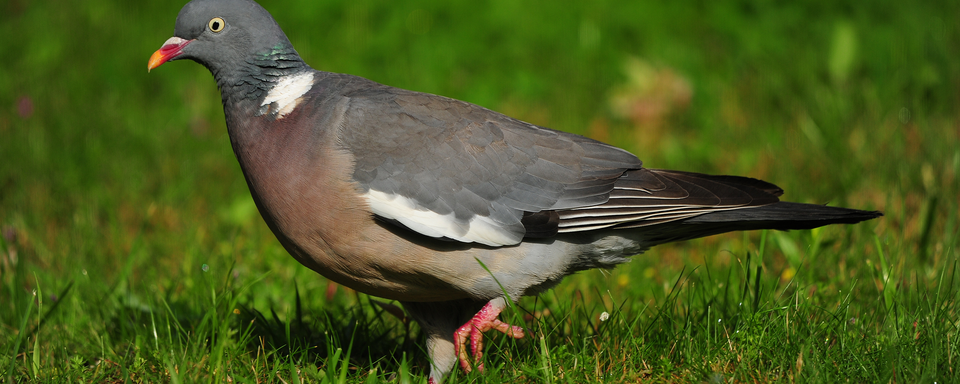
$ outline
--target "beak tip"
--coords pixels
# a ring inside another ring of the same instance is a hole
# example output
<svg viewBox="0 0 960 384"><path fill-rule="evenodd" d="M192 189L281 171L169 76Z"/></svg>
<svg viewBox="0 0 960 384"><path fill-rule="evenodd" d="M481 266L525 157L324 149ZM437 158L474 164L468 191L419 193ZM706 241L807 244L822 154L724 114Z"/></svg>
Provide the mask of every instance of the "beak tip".
<svg viewBox="0 0 960 384"><path fill-rule="evenodd" d="M148 73L153 69L159 66L165 62L169 58L164 56L159 49L151 56L148 62Z"/></svg>

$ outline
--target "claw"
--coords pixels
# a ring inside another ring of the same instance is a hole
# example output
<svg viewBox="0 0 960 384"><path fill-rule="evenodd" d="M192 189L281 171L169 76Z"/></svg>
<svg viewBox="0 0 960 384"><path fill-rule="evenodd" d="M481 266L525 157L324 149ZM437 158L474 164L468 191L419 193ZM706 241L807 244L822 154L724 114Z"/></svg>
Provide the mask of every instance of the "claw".
<svg viewBox="0 0 960 384"><path fill-rule="evenodd" d="M484 369L481 361L483 341L483 332L490 330L495 330L517 339L524 338L523 328L502 322L497 318L507 303L501 297L490 301L469 321L457 329L454 336L455 340L454 344L460 365L464 372L472 371L471 362L466 350L467 339L469 338L470 348L470 354L473 358L473 363L480 372Z"/></svg>

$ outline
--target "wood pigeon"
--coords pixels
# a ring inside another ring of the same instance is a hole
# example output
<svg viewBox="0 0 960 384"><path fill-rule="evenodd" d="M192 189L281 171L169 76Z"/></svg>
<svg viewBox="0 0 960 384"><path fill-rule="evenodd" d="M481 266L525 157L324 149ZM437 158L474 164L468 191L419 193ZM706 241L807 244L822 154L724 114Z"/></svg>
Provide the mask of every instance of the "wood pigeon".
<svg viewBox="0 0 960 384"><path fill-rule="evenodd" d="M319 71L306 65L271 15L252 0L195 0L185 5L177 17L174 35L149 59L148 70L172 60L189 59L208 67L220 89L229 137L249 188L263 219L286 250L299 262L331 280L366 294L400 301L424 331L431 364L429 382L438 383L458 364L466 371L481 367L482 333L492 329L520 339L525 330L497 319L509 300L542 292L574 272L594 268L611 268L654 245L739 230L772 229L807 229L837 223L854 223L882 216L877 212L778 201L783 191L773 184L750 178L644 168L640 160L629 152L595 140L530 124L467 102L383 85L357 76Z"/></svg>

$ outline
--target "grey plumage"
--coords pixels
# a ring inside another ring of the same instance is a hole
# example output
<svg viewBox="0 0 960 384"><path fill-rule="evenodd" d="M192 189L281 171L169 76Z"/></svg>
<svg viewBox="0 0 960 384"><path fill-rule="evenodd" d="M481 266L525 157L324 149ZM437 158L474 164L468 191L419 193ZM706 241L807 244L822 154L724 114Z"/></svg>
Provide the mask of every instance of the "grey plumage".
<svg viewBox="0 0 960 384"><path fill-rule="evenodd" d="M616 181L628 169L641 167L641 161L626 151L582 137L535 126L471 104L452 99L389 87L360 78L344 76L352 89L340 91L349 101L345 120L351 122L351 127L376 127L372 129L343 129L340 136L345 147L357 156L353 178L365 188L402 196L415 200L420 207L442 215L453 214L461 226L476 215L491 217L518 242L524 237L523 214L596 204L607 201Z"/></svg>
<svg viewBox="0 0 960 384"><path fill-rule="evenodd" d="M429 380L439 382L459 361L464 370L472 367L466 352L467 339L476 350L483 330L493 329L519 337L523 332L496 320L507 299L542 292L573 272L591 268L610 268L656 244L739 230L766 229L806 229L836 223L855 223L882 215L877 212L778 201L783 191L773 184L750 178L644 168L632 153L594 140L529 124L475 105L445 97L397 89L354 76L317 71L305 65L270 14L251 0L195 0L186 5L177 18L175 33L150 59L149 70L171 60L192 59L210 69L220 87L230 140L260 214L288 252L301 263L332 280L368 294L400 300L425 331L432 366Z"/></svg>

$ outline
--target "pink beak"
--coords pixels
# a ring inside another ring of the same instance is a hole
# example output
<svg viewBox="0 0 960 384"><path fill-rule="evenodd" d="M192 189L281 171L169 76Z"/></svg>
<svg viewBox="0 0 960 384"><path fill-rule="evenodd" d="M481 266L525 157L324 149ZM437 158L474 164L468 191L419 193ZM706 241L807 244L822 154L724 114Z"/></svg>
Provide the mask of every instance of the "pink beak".
<svg viewBox="0 0 960 384"><path fill-rule="evenodd" d="M171 37L165 42L160 49L153 53L148 62L148 72L182 53L183 48L194 40L187 40L177 37Z"/></svg>

